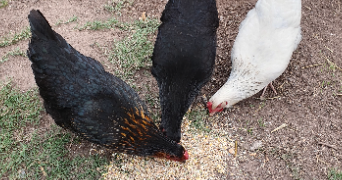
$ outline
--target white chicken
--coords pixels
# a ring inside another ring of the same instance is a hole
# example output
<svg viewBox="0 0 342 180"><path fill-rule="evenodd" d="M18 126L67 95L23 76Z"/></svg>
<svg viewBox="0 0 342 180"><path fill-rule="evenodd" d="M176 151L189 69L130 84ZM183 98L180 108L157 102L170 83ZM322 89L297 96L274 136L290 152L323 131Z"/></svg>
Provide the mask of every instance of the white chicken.
<svg viewBox="0 0 342 180"><path fill-rule="evenodd" d="M301 39L301 29L300 25L301 17L301 0L259 0L256 4L254 9L250 10L239 28L239 32L237 36L231 53L232 69L229 79L210 99L207 106L211 115L233 105L242 100L252 96L270 84L273 90L275 91L271 83L285 71L290 61L293 52L297 47Z"/></svg>

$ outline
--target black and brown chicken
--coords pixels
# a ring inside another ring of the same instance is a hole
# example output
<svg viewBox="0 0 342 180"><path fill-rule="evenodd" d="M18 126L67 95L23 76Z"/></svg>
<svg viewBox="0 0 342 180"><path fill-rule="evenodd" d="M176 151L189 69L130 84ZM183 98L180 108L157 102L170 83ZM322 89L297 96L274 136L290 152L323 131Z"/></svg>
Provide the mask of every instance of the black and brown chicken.
<svg viewBox="0 0 342 180"><path fill-rule="evenodd" d="M158 82L159 90L159 95L162 112L161 123L160 127L164 132L166 136L177 142L181 140L181 125L183 117L186 112L203 86L209 81L214 67L216 51L216 31L219 25L218 13L215 0L169 0L162 14L161 20L162 24L158 27L158 33L152 58L153 64L151 72Z"/></svg>
<svg viewBox="0 0 342 180"><path fill-rule="evenodd" d="M89 57L83 55L77 51L62 38L59 34L52 30L50 25L39 10L31 10L28 18L30 23L32 36L27 54L32 63L32 67L36 82L39 88L40 95L44 100L44 105L46 110L52 117L58 125L73 132L91 142L102 145L117 152L120 152L142 156L151 156L160 157L183 162L188 158L188 154L184 147L169 138L164 136L150 118L146 107L134 90L122 80L115 76L105 71L101 63Z"/></svg>

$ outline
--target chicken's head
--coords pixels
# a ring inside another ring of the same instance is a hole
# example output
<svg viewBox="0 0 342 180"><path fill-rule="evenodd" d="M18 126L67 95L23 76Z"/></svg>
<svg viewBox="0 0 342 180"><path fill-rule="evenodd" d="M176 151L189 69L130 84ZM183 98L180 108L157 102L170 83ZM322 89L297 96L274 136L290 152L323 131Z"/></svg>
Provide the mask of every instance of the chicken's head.
<svg viewBox="0 0 342 180"><path fill-rule="evenodd" d="M182 156L183 157L172 156L168 155L167 154L166 159L174 160L172 161L185 162L189 157L189 155L187 151L185 150Z"/></svg>
<svg viewBox="0 0 342 180"><path fill-rule="evenodd" d="M225 101L221 103L215 107L213 107L213 103L209 101L207 104L207 108L208 108L210 115L211 116L212 116L217 112L221 112L225 107L228 103L229 102Z"/></svg>
<svg viewBox="0 0 342 180"><path fill-rule="evenodd" d="M155 157L161 158L165 158L173 161L184 162L189 158L189 154L188 153L181 145L177 144L177 150L173 151L173 153L161 152L156 153L154 156Z"/></svg>

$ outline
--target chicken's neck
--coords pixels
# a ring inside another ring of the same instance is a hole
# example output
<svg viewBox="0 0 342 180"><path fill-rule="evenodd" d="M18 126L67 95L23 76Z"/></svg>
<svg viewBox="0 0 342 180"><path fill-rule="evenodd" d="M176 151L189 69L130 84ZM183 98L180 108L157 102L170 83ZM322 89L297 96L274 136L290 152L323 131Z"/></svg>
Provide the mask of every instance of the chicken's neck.
<svg viewBox="0 0 342 180"><path fill-rule="evenodd" d="M187 93L183 92L178 92L180 93L174 92L170 92L169 94L164 96L164 95L160 97L162 110L162 118L163 120L180 122L181 121L183 116L186 112L190 105L194 97L188 97Z"/></svg>
<svg viewBox="0 0 342 180"><path fill-rule="evenodd" d="M248 98L252 96L258 92L268 84L256 79L256 74L252 73L247 73L243 75L232 72L228 80L215 94L212 98L212 102L217 102L217 105L225 101L228 103L226 107L226 108L230 107L235 104L244 99Z"/></svg>
<svg viewBox="0 0 342 180"><path fill-rule="evenodd" d="M180 135L181 123L184 115L195 98L199 91L198 85L193 85L185 83L178 85L182 83L178 83L170 84L164 84L160 86L160 100L162 111L162 126L168 130L168 133Z"/></svg>

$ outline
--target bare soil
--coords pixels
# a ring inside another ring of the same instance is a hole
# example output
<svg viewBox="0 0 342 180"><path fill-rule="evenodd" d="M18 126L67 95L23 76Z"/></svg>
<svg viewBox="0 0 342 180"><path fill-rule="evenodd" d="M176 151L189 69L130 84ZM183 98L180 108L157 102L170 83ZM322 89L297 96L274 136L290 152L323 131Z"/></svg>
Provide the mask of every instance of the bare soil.
<svg viewBox="0 0 342 180"><path fill-rule="evenodd" d="M220 158L225 162L225 172L213 172L207 176L200 176L201 179L217 178L222 179L327 179L331 169L342 170L342 69L342 30L341 0L326 0L318 1L302 0L302 32L303 38L287 69L274 83L278 96L267 90L266 100L259 100L260 93L237 104L232 108L224 111L211 118L206 115L203 119L211 130L219 130L227 133L230 139L238 142L238 150L236 158L232 153L223 154ZM81 31L73 29L77 24L81 25L88 21L109 19L113 14L104 10L103 5L109 2L104 0L96 1L65 0L37 1L20 0L22 1L10 1L8 6L0 9L1 18L0 31L0 37L7 36L9 32L19 32L28 26L27 15L32 8L40 9L52 26L55 31L59 33L76 49L85 55L92 57L102 62L109 71L115 73L115 68L108 61L104 50L111 48L112 41L122 38L124 34L117 30ZM225 83L229 76L231 67L230 52L237 34L239 25L250 9L254 7L256 0L217 0L220 22L220 26L218 30L218 42L215 71L211 80L202 90L201 95L208 99ZM13 83L25 91L36 87L29 61L26 57L10 57L7 62L0 64L0 83L12 77ZM132 6L122 9L122 15L117 17L123 21L137 20L144 11L149 18L159 18L167 0L135 0ZM142 99L146 100L151 111L158 113L160 109L158 99L158 89L154 79L146 68L137 72L134 78L134 82ZM95 152L106 153L104 149L83 141L79 144L71 144L69 148L71 154L82 154L86 155ZM0 49L0 58L16 47L27 50L28 39L14 45ZM79 17L77 21L68 24L54 25L60 20L66 21L74 15ZM42 112L43 128L51 125L51 118ZM206 110L197 100L193 105L193 109ZM184 142L193 138L185 132ZM153 173L165 173L156 167L156 171L147 171ZM178 174L170 177L177 178L188 178ZM287 125L279 130L272 131L284 124ZM109 169L109 175L116 170ZM154 117L157 121L161 117Z"/></svg>

